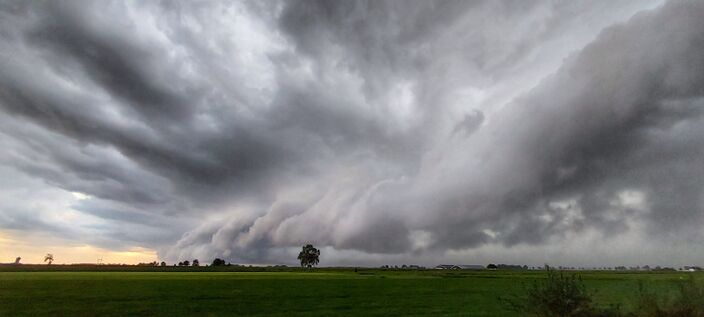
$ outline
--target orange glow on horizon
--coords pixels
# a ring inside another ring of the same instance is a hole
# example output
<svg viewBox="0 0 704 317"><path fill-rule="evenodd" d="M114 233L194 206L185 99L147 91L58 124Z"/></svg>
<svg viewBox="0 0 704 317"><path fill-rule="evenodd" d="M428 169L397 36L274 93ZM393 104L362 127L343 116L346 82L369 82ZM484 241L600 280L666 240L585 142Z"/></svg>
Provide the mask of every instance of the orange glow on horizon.
<svg viewBox="0 0 704 317"><path fill-rule="evenodd" d="M40 235L29 235L23 232L5 230L0 232L0 263L13 263L16 257L22 257L21 264L44 264L44 256L48 253L54 254L54 264L97 263L100 258L103 264L136 264L142 262L150 262L159 260L155 250L136 246L125 250L112 250L85 244L78 243ZM29 236L20 240L17 236Z"/></svg>

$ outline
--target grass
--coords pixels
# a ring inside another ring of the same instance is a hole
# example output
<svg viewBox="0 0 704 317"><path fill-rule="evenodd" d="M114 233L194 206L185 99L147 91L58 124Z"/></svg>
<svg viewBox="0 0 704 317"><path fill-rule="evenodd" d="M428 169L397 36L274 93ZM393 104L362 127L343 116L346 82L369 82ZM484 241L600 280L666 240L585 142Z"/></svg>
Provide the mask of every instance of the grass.
<svg viewBox="0 0 704 317"><path fill-rule="evenodd" d="M544 278L543 272L495 271L405 271L361 270L327 269L308 272L297 270L262 272L213 272L203 267L200 272L85 272L81 271L71 272L0 272L0 316L265 316L519 316L516 312L506 311L498 297L522 292L535 279ZM676 291L675 282L694 274L697 279L704 279L699 273L686 273L580 272L587 287L596 293L594 297L596 305L622 304L627 307L633 305L640 280L653 292L668 293Z"/></svg>

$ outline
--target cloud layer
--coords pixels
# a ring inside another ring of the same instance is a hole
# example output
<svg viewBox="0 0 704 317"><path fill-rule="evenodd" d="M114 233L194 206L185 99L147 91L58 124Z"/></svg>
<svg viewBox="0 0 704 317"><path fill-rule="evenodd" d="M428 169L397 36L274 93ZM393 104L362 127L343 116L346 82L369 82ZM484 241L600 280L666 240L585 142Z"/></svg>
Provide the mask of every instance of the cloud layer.
<svg viewBox="0 0 704 317"><path fill-rule="evenodd" d="M248 263L293 262L295 249L308 242L324 248L325 264L376 263L393 260L429 263L438 257L460 261L588 262L591 254L605 254L605 261L660 261L653 251L666 247L685 258L693 256L689 248L703 240L704 162L704 5L695 1L598 3L526 3L521 1L429 2L373 1L369 2L287 1L280 3L68 2L0 3L0 131L2 175L14 180L1 183L0 228L53 234L106 248L148 247L158 249L161 259L222 257ZM63 191L63 207L53 211L50 203ZM605 243L615 241L616 252L604 252Z"/></svg>

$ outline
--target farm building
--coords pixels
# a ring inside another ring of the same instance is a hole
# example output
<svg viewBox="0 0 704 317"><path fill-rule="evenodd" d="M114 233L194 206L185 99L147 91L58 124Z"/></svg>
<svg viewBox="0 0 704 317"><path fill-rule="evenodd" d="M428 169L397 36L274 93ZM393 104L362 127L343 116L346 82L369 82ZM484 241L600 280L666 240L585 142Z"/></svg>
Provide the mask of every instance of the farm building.
<svg viewBox="0 0 704 317"><path fill-rule="evenodd" d="M442 264L437 266L436 265L435 269L450 270L480 270L485 268L484 266L480 265L454 265Z"/></svg>
<svg viewBox="0 0 704 317"><path fill-rule="evenodd" d="M460 267L456 265L441 264L441 265L436 266L435 269L447 270L454 269L460 269Z"/></svg>

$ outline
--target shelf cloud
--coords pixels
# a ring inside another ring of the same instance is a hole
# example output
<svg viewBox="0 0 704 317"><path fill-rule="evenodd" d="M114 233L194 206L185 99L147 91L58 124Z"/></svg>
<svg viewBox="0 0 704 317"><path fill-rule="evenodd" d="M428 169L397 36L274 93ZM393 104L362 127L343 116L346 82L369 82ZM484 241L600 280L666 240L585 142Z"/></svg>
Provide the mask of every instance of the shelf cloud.
<svg viewBox="0 0 704 317"><path fill-rule="evenodd" d="M234 263L294 263L294 251L307 242L323 248L321 265L376 264L392 261L431 263L438 259L471 262L493 261L589 263L596 254L606 263L646 264L650 261L667 261L663 254L687 260L703 256L691 247L704 241L704 3L697 1L632 1L616 2L433 1L133 2L8 2L0 2L0 179L0 229L31 235L39 232L108 249L151 248L166 260L226 258Z"/></svg>

